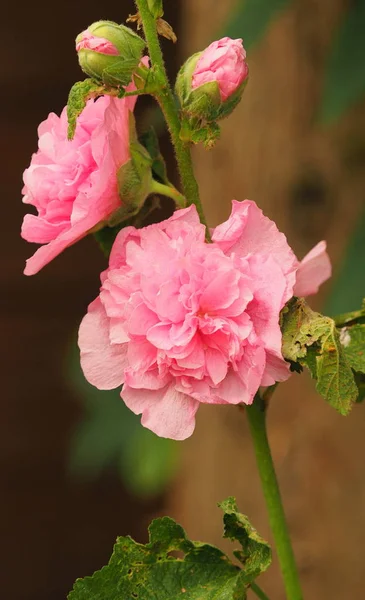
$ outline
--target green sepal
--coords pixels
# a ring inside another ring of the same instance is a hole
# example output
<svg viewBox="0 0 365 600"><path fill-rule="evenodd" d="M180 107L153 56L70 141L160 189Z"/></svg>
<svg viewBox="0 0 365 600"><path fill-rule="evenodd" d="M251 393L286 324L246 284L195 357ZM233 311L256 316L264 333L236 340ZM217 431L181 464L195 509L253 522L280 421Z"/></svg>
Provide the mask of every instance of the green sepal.
<svg viewBox="0 0 365 600"><path fill-rule="evenodd" d="M84 81L76 82L72 87L69 93L67 105L68 131L68 139L72 140L76 131L77 118L82 112L85 107L87 102L90 98L94 98L103 94L105 90L103 86L91 79L85 79Z"/></svg>
<svg viewBox="0 0 365 600"><path fill-rule="evenodd" d="M111 64L105 67L102 72L102 82L106 85L113 87L126 86L132 81L133 75L137 68L139 64L139 59L132 58L124 59L117 57L117 59Z"/></svg>
<svg viewBox="0 0 365 600"><path fill-rule="evenodd" d="M163 6L163 0L147 0L149 10L153 17L157 20L157 19L162 17L164 13Z"/></svg>
<svg viewBox="0 0 365 600"><path fill-rule="evenodd" d="M154 520L149 527L149 542L145 545L137 543L129 537L121 537L117 539L112 556L107 566L88 577L77 580L67 600L114 600L129 599L150 600L154 598L163 600L246 600L247 590L256 577L268 567L271 561L270 549L251 526L246 517L238 512L233 497L220 504L224 512L225 536L240 542L242 549L235 553L243 563L242 569L236 565L219 549L211 545L193 541L188 538L183 528L168 516ZM170 554L176 551L185 555L178 558Z"/></svg>
<svg viewBox="0 0 365 600"><path fill-rule="evenodd" d="M282 351L284 358L292 364L307 367L316 381L316 389L324 398L333 407L342 415L347 415L358 398L358 391L352 369L340 340L340 335L334 320L312 310L302 298L293 298L282 311L281 317L282 341Z"/></svg>
<svg viewBox="0 0 365 600"><path fill-rule="evenodd" d="M152 171L155 178L162 183L169 184L169 180L167 174L166 164L164 159L160 151L159 143L157 135L154 128L151 126L148 130L139 136L139 140L141 144L145 147L152 160Z"/></svg>

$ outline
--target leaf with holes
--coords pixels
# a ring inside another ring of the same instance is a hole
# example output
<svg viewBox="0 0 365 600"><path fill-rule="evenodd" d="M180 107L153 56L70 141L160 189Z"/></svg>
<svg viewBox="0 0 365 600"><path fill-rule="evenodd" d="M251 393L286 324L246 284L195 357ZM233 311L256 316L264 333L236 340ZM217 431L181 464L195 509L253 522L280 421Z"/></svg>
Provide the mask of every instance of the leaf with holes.
<svg viewBox="0 0 365 600"><path fill-rule="evenodd" d="M358 390L354 379L354 375L341 343L339 332L336 327L334 320L313 311L306 303L304 299L294 299L290 301L282 312L282 320L281 324L283 337L282 350L284 358L292 363L307 367L316 381L316 389L330 405L343 415L347 415L358 396Z"/></svg>
<svg viewBox="0 0 365 600"><path fill-rule="evenodd" d="M180 600L246 600L247 590L256 577L268 567L271 561L271 552L268 545L252 527L245 516L237 512L237 508L233 497L220 504L224 512L225 537L239 541L243 548L235 553L243 564L243 568L234 565L226 555L214 546L189 540L182 527L169 517L154 520L149 528L149 542L145 545L137 543L129 537L118 537L109 564L89 577L77 580L67 600ZM183 556L175 557L176 552Z"/></svg>

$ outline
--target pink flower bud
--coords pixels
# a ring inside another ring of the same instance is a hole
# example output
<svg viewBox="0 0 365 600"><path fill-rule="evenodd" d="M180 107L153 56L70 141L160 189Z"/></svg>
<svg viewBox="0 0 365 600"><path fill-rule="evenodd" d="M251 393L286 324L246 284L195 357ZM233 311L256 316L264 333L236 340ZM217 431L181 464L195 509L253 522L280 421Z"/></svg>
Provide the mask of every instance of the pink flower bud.
<svg viewBox="0 0 365 600"><path fill-rule="evenodd" d="M221 39L212 43L201 53L192 76L192 88L193 90L208 82L217 82L218 84L222 102L226 101L242 84L246 79L248 75L248 66L245 60L247 56L242 44L242 39L233 40L227 37Z"/></svg>
<svg viewBox="0 0 365 600"><path fill-rule="evenodd" d="M83 49L90 50L104 54L111 55L118 55L119 52L115 45L110 41L104 38L95 36L88 30L84 30L78 37L76 45L76 51L78 52Z"/></svg>

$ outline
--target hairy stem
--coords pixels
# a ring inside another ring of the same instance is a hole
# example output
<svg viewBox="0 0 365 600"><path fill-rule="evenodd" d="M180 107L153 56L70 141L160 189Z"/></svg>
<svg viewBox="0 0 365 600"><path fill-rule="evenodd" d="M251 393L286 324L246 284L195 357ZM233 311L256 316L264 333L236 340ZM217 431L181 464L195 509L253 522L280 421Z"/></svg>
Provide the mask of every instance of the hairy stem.
<svg viewBox="0 0 365 600"><path fill-rule="evenodd" d="M164 114L169 130L175 151L183 192L187 200L188 205L195 204L200 218L201 222L206 225L206 221L199 195L198 185L194 175L190 149L189 145L180 139L180 130L181 126L178 109L168 79L161 50L156 27L156 22L151 13L148 7L147 0L135 0L138 11L141 18L150 58L152 68L157 81L159 82L158 91L155 92L155 96L159 103ZM209 237L209 232L207 227L207 237Z"/></svg>
<svg viewBox="0 0 365 600"><path fill-rule="evenodd" d="M285 516L279 488L267 436L265 404L259 396L256 396L254 403L246 408L251 433L256 456L256 459L268 512L270 524L274 538L287 597L288 600L302 600L302 594L296 565Z"/></svg>

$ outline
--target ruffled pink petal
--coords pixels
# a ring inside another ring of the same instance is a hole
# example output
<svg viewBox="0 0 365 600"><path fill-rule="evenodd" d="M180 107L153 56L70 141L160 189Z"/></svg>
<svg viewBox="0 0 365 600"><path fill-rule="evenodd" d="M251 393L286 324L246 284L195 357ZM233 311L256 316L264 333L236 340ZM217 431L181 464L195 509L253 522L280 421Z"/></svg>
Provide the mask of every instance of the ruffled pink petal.
<svg viewBox="0 0 365 600"><path fill-rule="evenodd" d="M81 366L85 376L90 383L99 389L106 390L113 389L121 385L124 381L124 370L128 366L127 357L127 344L111 345L109 338L109 321L99 297L95 301L90 304L88 308L88 312L83 319L80 326L78 343L81 353Z"/></svg>
<svg viewBox="0 0 365 600"><path fill-rule="evenodd" d="M113 43L106 39L101 37L95 36L88 30L84 30L80 35L79 40L76 44L76 51L78 52L83 49L90 50L104 54L109 55L120 55L118 50Z"/></svg>
<svg viewBox="0 0 365 600"><path fill-rule="evenodd" d="M285 302L292 297L298 263L297 259L288 244L285 235L279 231L275 223L265 216L254 202L247 200L240 202L233 200L231 214L228 220L216 227L212 236L213 241L229 256L234 253L240 257L244 258L251 254L259 254L273 257L280 266L286 278L287 282L284 298Z"/></svg>
<svg viewBox="0 0 365 600"><path fill-rule="evenodd" d="M268 350L266 353L266 361L265 370L262 378L261 385L264 387L274 385L275 382L281 382L285 381L289 378L291 374L289 364L285 361L281 355L276 355Z"/></svg>
<svg viewBox="0 0 365 600"><path fill-rule="evenodd" d="M31 258L26 261L26 266L24 272L25 275L31 275L35 274L53 259L69 246L82 238L94 227L99 223L102 218L100 212L94 212L86 216L86 219L81 220L69 229L63 232L56 238L45 245L40 247Z"/></svg>
<svg viewBox="0 0 365 600"><path fill-rule="evenodd" d="M161 390L137 390L125 385L121 393L121 395L126 405L136 414L142 414L141 424L159 436L179 440L183 440L189 437L193 433L195 426L195 415L199 405L199 402L184 394L175 390L173 386L167 386Z"/></svg>
<svg viewBox="0 0 365 600"><path fill-rule="evenodd" d="M243 359L237 364L237 370L231 369L228 374L216 390L216 395L221 399L230 404L236 404L243 403L248 405L252 403L255 395L261 384L266 362L266 356L264 348L247 345L244 350Z"/></svg>
<svg viewBox="0 0 365 600"><path fill-rule="evenodd" d="M45 220L35 215L29 214L24 216L21 232L22 238L29 242L33 242L39 244L48 243L56 237L61 234L64 229L69 227L69 224L64 222L52 223Z"/></svg>
<svg viewBox="0 0 365 600"><path fill-rule="evenodd" d="M301 262L297 271L296 283L294 289L294 295L302 297L312 295L317 293L320 285L330 278L332 273L332 269L330 259L326 251L326 241L321 241L305 256Z"/></svg>

